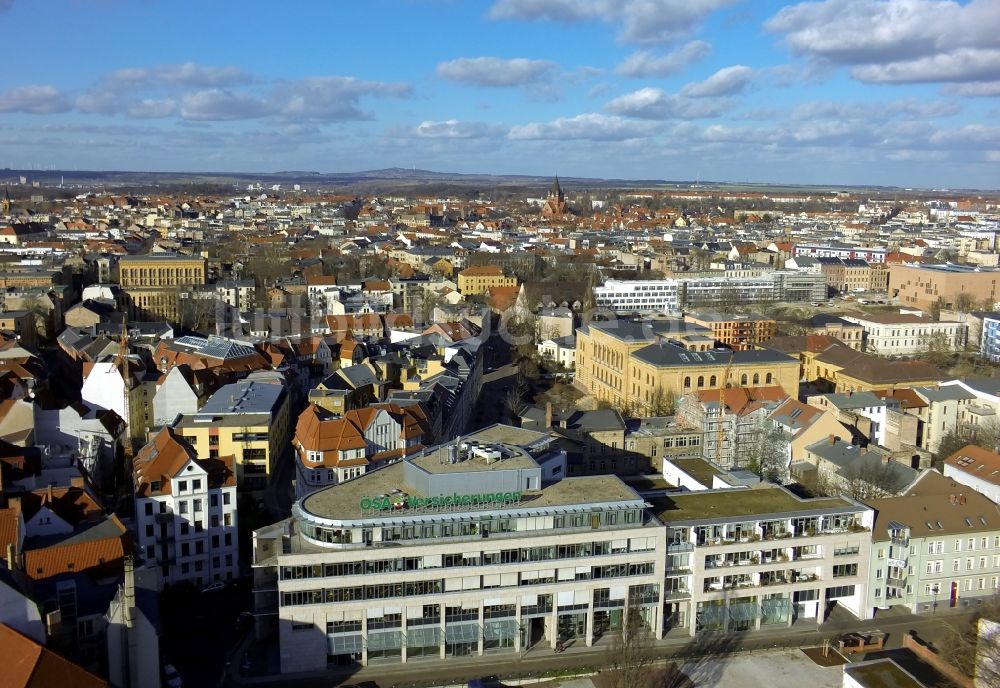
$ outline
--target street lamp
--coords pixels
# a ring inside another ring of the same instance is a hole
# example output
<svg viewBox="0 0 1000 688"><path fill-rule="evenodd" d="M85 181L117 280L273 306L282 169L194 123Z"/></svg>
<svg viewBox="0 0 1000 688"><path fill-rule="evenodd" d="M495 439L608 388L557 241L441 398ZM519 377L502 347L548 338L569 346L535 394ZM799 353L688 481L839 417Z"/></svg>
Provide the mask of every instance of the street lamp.
<svg viewBox="0 0 1000 688"><path fill-rule="evenodd" d="M932 609L932 616L935 615L938 602L937 601L937 595L939 594L940 588L939 584L935 583L932 587L932 591L934 598Z"/></svg>

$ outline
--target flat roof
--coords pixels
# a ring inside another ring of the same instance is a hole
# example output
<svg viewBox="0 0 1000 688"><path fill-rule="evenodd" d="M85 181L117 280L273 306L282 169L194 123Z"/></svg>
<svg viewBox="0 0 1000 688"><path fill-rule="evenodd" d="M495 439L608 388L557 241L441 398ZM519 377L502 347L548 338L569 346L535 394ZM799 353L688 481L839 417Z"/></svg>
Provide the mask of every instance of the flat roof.
<svg viewBox="0 0 1000 688"><path fill-rule="evenodd" d="M904 670L891 659L885 658L879 660L862 662L857 664L850 664L844 667L844 672L848 674L859 684L865 688L926 688L926 684L921 682Z"/></svg>
<svg viewBox="0 0 1000 688"><path fill-rule="evenodd" d="M479 448L482 452L497 453L501 455L497 458L487 458L481 454L477 455L475 448L470 448L465 458L453 463L449 463L449 453L454 445L439 445L410 459L412 464L431 474L481 472L537 468L538 463L519 447L505 444L481 443Z"/></svg>
<svg viewBox="0 0 1000 688"><path fill-rule="evenodd" d="M723 471L704 458L679 458L670 460L670 461L707 488L712 488L713 484L713 478L716 476L722 477Z"/></svg>
<svg viewBox="0 0 1000 688"><path fill-rule="evenodd" d="M694 521L708 523L715 519L728 521L742 517L748 520L766 518L770 516L783 517L793 513L809 514L834 511L851 512L863 510L863 506L843 498L819 498L803 499L778 486L763 486L749 489L720 489L669 495L652 500L655 513L665 522L670 523Z"/></svg>
<svg viewBox="0 0 1000 688"><path fill-rule="evenodd" d="M373 516L360 508L361 498L391 493L395 490L401 490L410 496L427 497L405 483L404 461L386 467L316 492L303 498L299 503L302 510L320 518L339 520L352 520L391 521L408 515L406 511L390 512L383 516ZM609 475L566 478L535 491L523 493L519 504L492 508L506 512L529 511L541 508L637 501L642 501L638 494L618 477ZM453 517L462 511L450 511L441 513L419 514L442 518ZM487 510L473 507L467 512L480 512ZM502 461L498 467L507 468Z"/></svg>

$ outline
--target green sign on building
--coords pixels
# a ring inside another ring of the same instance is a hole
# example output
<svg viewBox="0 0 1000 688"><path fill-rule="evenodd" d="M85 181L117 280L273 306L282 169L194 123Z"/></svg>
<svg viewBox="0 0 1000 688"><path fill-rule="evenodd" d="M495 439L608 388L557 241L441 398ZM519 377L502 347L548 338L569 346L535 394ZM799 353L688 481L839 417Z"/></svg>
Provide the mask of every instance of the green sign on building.
<svg viewBox="0 0 1000 688"><path fill-rule="evenodd" d="M521 499L521 492L497 492L478 494L458 494L424 497L396 495L368 497L363 497L360 501L359 505L362 510L388 511L402 509L412 509L472 506L507 505L519 503Z"/></svg>

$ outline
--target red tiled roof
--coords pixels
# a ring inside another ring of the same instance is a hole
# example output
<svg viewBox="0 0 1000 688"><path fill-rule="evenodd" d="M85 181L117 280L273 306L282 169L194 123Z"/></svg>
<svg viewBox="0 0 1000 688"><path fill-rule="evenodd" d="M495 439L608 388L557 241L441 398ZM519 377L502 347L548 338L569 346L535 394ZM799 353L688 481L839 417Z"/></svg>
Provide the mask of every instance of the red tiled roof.
<svg viewBox="0 0 1000 688"><path fill-rule="evenodd" d="M62 545L55 545L24 552L24 562L25 573L34 580L40 580L66 573L76 573L97 569L119 569L128 549L128 537L127 530L115 516L109 517L117 527L117 534L109 537Z"/></svg>
<svg viewBox="0 0 1000 688"><path fill-rule="evenodd" d="M0 673L0 688L50 688L54 686L64 686L74 688L106 688L108 683L4 624L0 624L0 645L4 651L4 669Z"/></svg>

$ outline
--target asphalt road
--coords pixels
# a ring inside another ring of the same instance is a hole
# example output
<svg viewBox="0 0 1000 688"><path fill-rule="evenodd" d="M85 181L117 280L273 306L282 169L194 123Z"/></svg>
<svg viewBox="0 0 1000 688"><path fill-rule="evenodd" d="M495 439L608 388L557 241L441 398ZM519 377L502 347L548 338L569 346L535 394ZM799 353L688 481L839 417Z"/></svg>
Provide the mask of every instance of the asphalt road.
<svg viewBox="0 0 1000 688"><path fill-rule="evenodd" d="M337 669L317 674L232 680L230 685L313 688L372 682L383 688L412 688L464 683L474 678L495 677L501 681L518 678L537 677L556 672L596 670L608 662L609 644L604 643L592 648L572 647L558 654L545 647L537 646L520 658L511 654L491 655L426 662L396 663ZM655 652L662 661L693 657L718 657L731 654L786 647L814 647L847 631L877 629L887 633L886 650L901 648L902 637L912 631L933 646L939 646L948 635L947 626L964 622L973 612L948 610L935 616L918 616L894 612L874 620L862 622L835 615L820 627L806 619L791 627L740 634L718 635L695 639L686 638L682 632L657 643Z"/></svg>

